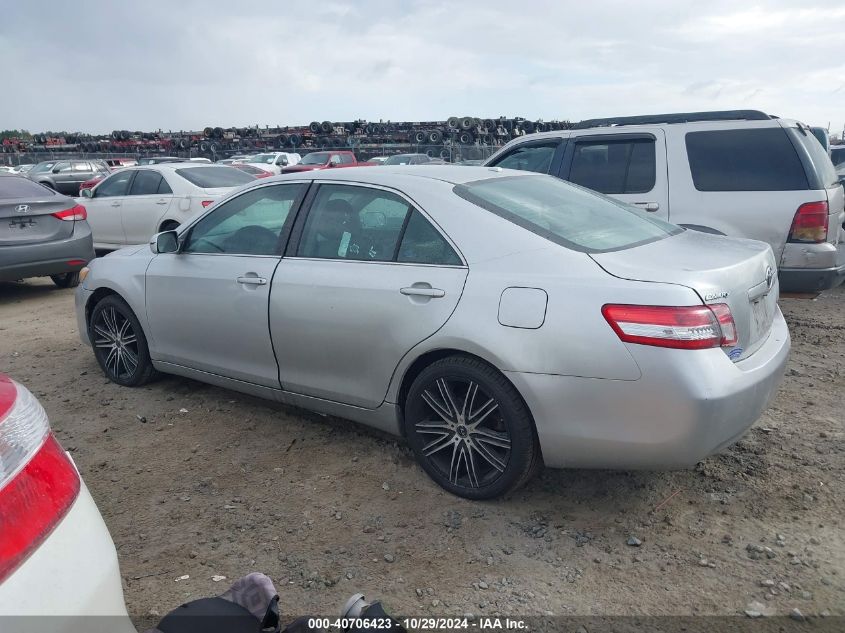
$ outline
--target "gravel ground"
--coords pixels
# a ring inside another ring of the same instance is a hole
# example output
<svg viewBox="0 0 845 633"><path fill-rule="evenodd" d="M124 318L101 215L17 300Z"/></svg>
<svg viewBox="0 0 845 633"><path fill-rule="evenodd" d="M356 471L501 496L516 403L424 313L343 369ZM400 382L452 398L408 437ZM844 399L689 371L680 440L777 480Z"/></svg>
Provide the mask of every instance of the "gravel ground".
<svg viewBox="0 0 845 633"><path fill-rule="evenodd" d="M395 612L409 614L742 615L746 610L785 615L797 608L805 616L845 614L843 407L845 388L845 288L812 299L781 299L794 342L786 378L773 406L737 445L685 472L548 471L510 499L488 503L467 502L444 493L416 466L406 446L347 422L291 409L185 379L166 377L142 389L121 388L105 380L90 351L77 340L72 291L55 289L49 281L0 284L0 369L27 385L40 398L63 445L71 452L111 531L119 554L127 605L134 616L163 613L183 601L224 591L227 581L213 582L215 574L232 579L258 569L273 578L288 611L333 614L354 591L380 598Z"/></svg>

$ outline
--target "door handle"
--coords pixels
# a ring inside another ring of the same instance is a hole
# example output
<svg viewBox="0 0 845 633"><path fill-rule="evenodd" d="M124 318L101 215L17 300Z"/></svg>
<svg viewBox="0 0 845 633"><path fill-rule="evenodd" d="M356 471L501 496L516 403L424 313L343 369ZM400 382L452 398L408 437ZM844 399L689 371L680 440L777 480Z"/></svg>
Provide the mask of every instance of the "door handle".
<svg viewBox="0 0 845 633"><path fill-rule="evenodd" d="M168 201L164 200L160 200L155 203L158 205L164 205L168 204Z"/></svg>
<svg viewBox="0 0 845 633"><path fill-rule="evenodd" d="M116 201L111 204L112 207L117 207L121 206L121 203L118 201Z"/></svg>
<svg viewBox="0 0 845 633"><path fill-rule="evenodd" d="M414 296L434 298L441 298L445 296L445 291L437 288L412 286L410 287L404 287L400 289L400 293L407 296Z"/></svg>
<svg viewBox="0 0 845 633"><path fill-rule="evenodd" d="M267 279L254 276L241 276L237 278L237 282L241 284L248 285L264 285L267 283Z"/></svg>
<svg viewBox="0 0 845 633"><path fill-rule="evenodd" d="M643 209L648 212L655 212L659 210L660 206L658 202L634 202L633 204Z"/></svg>

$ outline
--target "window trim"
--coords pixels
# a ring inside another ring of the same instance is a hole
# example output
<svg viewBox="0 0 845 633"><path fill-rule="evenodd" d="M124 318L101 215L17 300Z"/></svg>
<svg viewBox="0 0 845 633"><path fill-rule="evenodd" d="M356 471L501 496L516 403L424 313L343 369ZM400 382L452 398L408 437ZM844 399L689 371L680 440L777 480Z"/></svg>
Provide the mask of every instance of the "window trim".
<svg viewBox="0 0 845 633"><path fill-rule="evenodd" d="M310 192L312 180L291 180L281 182L263 183L250 187L222 200L217 205L213 205L204 213L189 224L180 226L178 233L178 248L174 255L184 255L205 256L281 258L287 247L293 225L302 207L303 202ZM185 251L184 249L196 225L209 215L227 204L248 193L267 187L285 186L286 185L306 185L293 201L288 215L282 227L274 255L259 255L247 253L198 253Z"/></svg>
<svg viewBox="0 0 845 633"><path fill-rule="evenodd" d="M291 259L338 262L345 263L359 263L389 265L416 266L425 266L447 268L468 268L466 258L454 242L428 213L407 194L391 187L383 185L354 181L321 179L317 181L310 181L313 185L305 198L291 233L283 257ZM313 203L319 190L324 185L345 185L373 189L379 189L398 196L407 202L409 206L392 259L388 261L356 260L337 258L321 258L300 256L296 254L303 234L306 221L313 207ZM400 262L396 261L407 226L414 210L420 213L455 252L461 261L461 265L451 264L426 264L410 262Z"/></svg>
<svg viewBox="0 0 845 633"><path fill-rule="evenodd" d="M569 140L558 177L567 182L580 187L585 187L570 180L577 143L600 143L604 141L612 142L637 141L653 141L655 149L655 173L654 182L651 189L641 192L606 193L590 190L608 196L618 196L622 195L639 196L650 194L658 188L659 175L658 154L658 138L654 133L646 132L632 132L626 133L579 134L572 136ZM627 186L627 177L630 166L630 160L626 168L625 182Z"/></svg>

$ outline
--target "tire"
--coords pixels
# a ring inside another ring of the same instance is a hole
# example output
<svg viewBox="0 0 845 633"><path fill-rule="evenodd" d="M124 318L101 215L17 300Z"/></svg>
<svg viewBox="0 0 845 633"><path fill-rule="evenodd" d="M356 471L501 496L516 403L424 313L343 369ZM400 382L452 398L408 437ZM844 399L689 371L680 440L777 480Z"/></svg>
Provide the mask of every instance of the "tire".
<svg viewBox="0 0 845 633"><path fill-rule="evenodd" d="M439 130L431 130L428 134L427 140L431 144L437 145L442 143L443 137L443 133Z"/></svg>
<svg viewBox="0 0 845 633"><path fill-rule="evenodd" d="M323 121L320 125L320 130L325 134L329 134L333 133L333 125L331 121Z"/></svg>
<svg viewBox="0 0 845 633"><path fill-rule="evenodd" d="M50 276L55 285L60 288L69 288L78 287L80 280L80 274L77 270L76 272L72 272Z"/></svg>
<svg viewBox="0 0 845 633"><path fill-rule="evenodd" d="M435 362L421 372L413 382L404 405L404 422L406 437L420 465L435 482L449 492L468 499L491 499L510 493L523 485L537 472L541 458L539 445L531 415L518 393L499 371L480 360L464 356L450 356ZM467 423L473 416L476 421Z"/></svg>
<svg viewBox="0 0 845 633"><path fill-rule="evenodd" d="M312 133L319 133L320 131L320 123L316 121L314 121L309 124L309 128Z"/></svg>
<svg viewBox="0 0 845 633"><path fill-rule="evenodd" d="M146 338L136 317L124 300L115 295L109 295L96 304L91 312L88 327L96 359L107 377L112 381L123 386L133 387L140 386L150 381L157 373L151 364ZM121 340L119 346L115 346L115 340Z"/></svg>

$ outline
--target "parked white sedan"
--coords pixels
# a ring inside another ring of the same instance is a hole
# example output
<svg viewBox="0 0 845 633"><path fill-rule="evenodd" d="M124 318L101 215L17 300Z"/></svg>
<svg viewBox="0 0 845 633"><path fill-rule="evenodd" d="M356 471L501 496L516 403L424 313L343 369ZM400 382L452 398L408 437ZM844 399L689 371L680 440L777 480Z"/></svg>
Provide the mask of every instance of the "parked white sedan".
<svg viewBox="0 0 845 633"><path fill-rule="evenodd" d="M60 633L80 630L113 633L135 632L126 611L115 546L97 508L73 463L51 432L46 414L33 393L0 373L0 623L0 630L10 633L35 630ZM36 621L32 616L52 616Z"/></svg>
<svg viewBox="0 0 845 633"><path fill-rule="evenodd" d="M112 174L91 189L84 189L80 202L86 207L96 249L111 250L127 245L147 243L151 236L161 231L174 229L197 212L207 207L233 188L255 181L253 176L233 167L184 162L126 168Z"/></svg>

